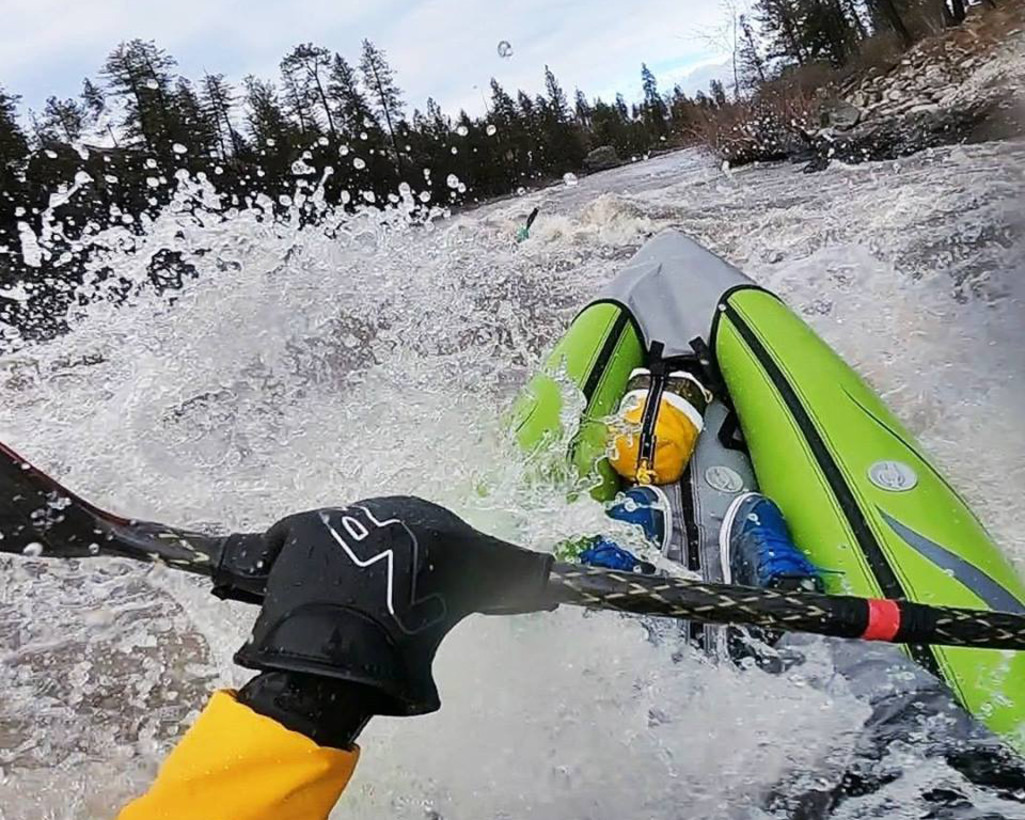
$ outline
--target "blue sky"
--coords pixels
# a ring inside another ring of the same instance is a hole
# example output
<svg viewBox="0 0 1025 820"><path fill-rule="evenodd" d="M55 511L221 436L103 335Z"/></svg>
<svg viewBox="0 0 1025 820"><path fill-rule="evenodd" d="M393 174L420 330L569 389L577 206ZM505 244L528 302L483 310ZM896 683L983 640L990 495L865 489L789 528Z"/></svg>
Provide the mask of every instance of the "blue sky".
<svg viewBox="0 0 1025 820"><path fill-rule="evenodd" d="M432 95L452 114L461 106L475 114L483 111L480 92L494 75L509 90L521 87L532 92L541 91L544 65L549 63L569 94L578 85L590 95L610 96L619 89L630 99L640 98L639 65L647 61L664 89L681 80L689 91L724 73L724 54L706 40L724 15L716 0L638 0L628 3L603 0L519 0L515 3L486 0L247 0L77 0L0 0L0 85L23 96L23 105L40 108L48 95L76 96L84 76L95 76L105 56L119 41L134 38L153 39L178 59L180 72L195 79L207 70L237 80L249 73L274 79L281 56L294 44L312 41L357 60L362 37L369 37L387 51L410 110ZM496 45L504 39L513 45L513 56L500 59Z"/></svg>

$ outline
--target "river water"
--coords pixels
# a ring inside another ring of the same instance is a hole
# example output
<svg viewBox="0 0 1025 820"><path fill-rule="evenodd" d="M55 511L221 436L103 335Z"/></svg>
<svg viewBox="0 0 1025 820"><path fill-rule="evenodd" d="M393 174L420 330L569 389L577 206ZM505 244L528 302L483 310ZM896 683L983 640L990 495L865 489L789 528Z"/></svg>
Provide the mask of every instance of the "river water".
<svg viewBox="0 0 1025 820"><path fill-rule="evenodd" d="M102 261L130 282L142 283L149 258L163 249L181 251L200 273L170 299L142 286L127 306L98 300L76 314L71 332L46 344L20 344L15 329L0 325L10 352L0 358L0 438L94 502L134 517L196 527L261 528L287 512L387 493L413 493L450 505L478 526L538 548L601 524L599 505L533 486L501 427L501 412L575 313L649 235L670 226L687 232L784 297L874 385L965 495L1020 569L1025 570L1025 436L1020 430L1025 405L1025 143L946 147L895 163L873 163L805 175L795 165L728 170L695 150L673 153L443 219L411 217L408 205L329 220L319 228L260 221L252 211L198 219L173 204L137 238L111 230L89 240L107 247ZM867 710L838 685L826 691L809 688L804 672L778 677L714 665L637 620L565 609L552 614L468 620L445 643L435 663L443 710L421 719L375 719L362 737L363 761L334 816L350 818L601 818L759 817L758 800L783 775L847 756ZM116 560L65 562L3 557L0 568L0 818L106 818L144 785L212 689L245 680L230 657L249 631L255 611L215 600L197 579ZM847 801L838 817L919 817L922 793L949 784L1011 817L1022 808L977 793L941 764L918 763L913 748L901 750L904 774L879 794ZM535 204L542 209L529 241L515 245L514 229Z"/></svg>

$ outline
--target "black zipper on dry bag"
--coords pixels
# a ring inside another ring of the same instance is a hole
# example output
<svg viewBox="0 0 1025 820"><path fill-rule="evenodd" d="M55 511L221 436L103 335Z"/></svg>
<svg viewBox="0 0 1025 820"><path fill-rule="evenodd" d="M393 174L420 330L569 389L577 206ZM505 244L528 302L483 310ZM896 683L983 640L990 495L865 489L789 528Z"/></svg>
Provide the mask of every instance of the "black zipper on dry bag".
<svg viewBox="0 0 1025 820"><path fill-rule="evenodd" d="M649 386L644 411L642 416L637 465L639 478L643 484L647 480L640 478L642 469L650 474L654 469L654 460L656 444L656 422L662 399L668 380L668 367L662 356L665 347L662 342L652 341L649 353Z"/></svg>
<svg viewBox="0 0 1025 820"><path fill-rule="evenodd" d="M891 599L907 599L907 595L864 516L850 487L804 406L784 374L752 329L732 306L725 302L721 308L771 380L808 443L820 468L879 584L884 596ZM933 675L943 679L937 657L931 647L922 645L908 645L912 658Z"/></svg>

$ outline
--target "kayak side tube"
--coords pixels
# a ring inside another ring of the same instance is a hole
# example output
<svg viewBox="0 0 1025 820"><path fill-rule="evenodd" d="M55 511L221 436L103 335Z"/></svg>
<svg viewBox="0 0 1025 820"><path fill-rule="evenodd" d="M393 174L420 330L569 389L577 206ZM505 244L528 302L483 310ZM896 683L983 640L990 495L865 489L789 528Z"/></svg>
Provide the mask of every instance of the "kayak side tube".
<svg viewBox="0 0 1025 820"><path fill-rule="evenodd" d="M729 390L763 491L781 506L796 542L814 563L825 570L828 591L988 610L1025 612L1025 585L962 499L924 455L920 447L872 391L818 336L774 295L754 287L743 287L726 294L719 306L711 343ZM969 711L1025 753L1025 653L946 647L911 646L906 649L918 663L945 681Z"/></svg>
<svg viewBox="0 0 1025 820"><path fill-rule="evenodd" d="M605 419L615 411L624 392L631 370L644 364L644 352L636 329L623 308L612 303L596 303L584 309L576 318L550 355L542 371L533 377L514 405L512 412L512 427L521 448L528 452L550 444L565 435L564 425L575 415L566 406L573 397L565 391L577 391L583 395L584 410L579 416L579 426L569 444L569 463L579 477L594 477L592 495L599 500L610 500L619 489L618 479L606 456L608 436ZM558 461L565 465L566 453L559 453Z"/></svg>

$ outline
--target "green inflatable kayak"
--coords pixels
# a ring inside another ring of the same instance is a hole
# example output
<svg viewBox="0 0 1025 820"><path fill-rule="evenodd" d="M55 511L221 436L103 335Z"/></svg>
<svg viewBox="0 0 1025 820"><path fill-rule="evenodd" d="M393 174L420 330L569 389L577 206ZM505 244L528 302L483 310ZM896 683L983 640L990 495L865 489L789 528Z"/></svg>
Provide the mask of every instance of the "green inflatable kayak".
<svg viewBox="0 0 1025 820"><path fill-rule="evenodd" d="M514 407L514 426L521 446L532 449L560 438L566 381L583 394L586 405L567 457L581 476L593 476L593 496L609 501L620 488L620 480L608 463L606 418L616 410L632 369L650 364L653 354L699 376L717 396L705 412L705 429L681 482L665 488L678 512L667 556L710 580L723 580L717 533L724 514L736 494L756 489L768 495L782 508L798 546L824 571L829 592L1025 613L1025 585L958 493L933 466L914 439L858 375L777 297L684 235L668 231L650 240L602 293L581 311L552 352L544 372L535 376ZM944 647L906 646L904 651L922 667L943 680L965 707L1018 750L1025 753L1025 653Z"/></svg>

